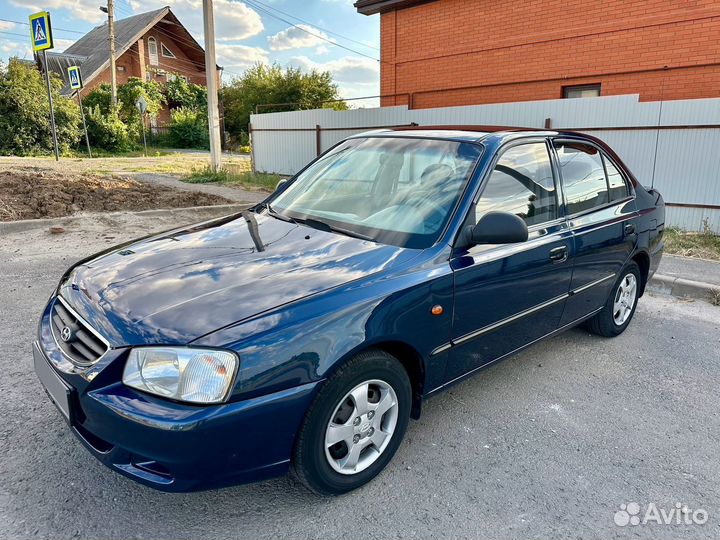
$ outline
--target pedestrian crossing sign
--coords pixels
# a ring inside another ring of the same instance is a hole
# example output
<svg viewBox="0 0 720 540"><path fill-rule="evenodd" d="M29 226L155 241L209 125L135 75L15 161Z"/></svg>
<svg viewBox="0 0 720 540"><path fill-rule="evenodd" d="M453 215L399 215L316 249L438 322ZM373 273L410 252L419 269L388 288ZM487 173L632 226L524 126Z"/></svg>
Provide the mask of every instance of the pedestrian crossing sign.
<svg viewBox="0 0 720 540"><path fill-rule="evenodd" d="M53 48L52 29L51 31L50 14L47 12L40 12L34 14L29 17L31 35L33 50L36 51L41 51Z"/></svg>
<svg viewBox="0 0 720 540"><path fill-rule="evenodd" d="M68 69L68 76L69 84L70 88L74 90L80 90L83 86L80 70L79 66L69 66Z"/></svg>

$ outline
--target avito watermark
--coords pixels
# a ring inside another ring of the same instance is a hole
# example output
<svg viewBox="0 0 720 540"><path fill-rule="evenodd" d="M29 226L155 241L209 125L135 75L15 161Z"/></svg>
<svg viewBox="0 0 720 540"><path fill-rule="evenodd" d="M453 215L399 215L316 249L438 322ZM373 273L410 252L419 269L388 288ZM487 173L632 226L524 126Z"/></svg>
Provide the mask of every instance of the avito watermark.
<svg viewBox="0 0 720 540"><path fill-rule="evenodd" d="M652 502L651 502L643 509L640 504L633 502L620 505L620 509L616 511L613 517L614 523L618 526L622 527L627 526L635 526L653 523L665 525L704 525L708 520L709 516L707 511L701 508L693 509L679 502L669 509L664 508Z"/></svg>

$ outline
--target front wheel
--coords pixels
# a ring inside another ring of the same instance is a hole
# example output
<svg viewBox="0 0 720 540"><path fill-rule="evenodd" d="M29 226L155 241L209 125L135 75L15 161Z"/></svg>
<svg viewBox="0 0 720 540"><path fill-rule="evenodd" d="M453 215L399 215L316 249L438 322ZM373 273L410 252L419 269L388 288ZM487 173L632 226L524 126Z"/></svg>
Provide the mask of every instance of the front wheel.
<svg viewBox="0 0 720 540"><path fill-rule="evenodd" d="M603 309L588 322L588 327L592 332L605 337L613 337L619 335L627 328L636 310L641 280L640 270L636 262L630 262L622 271Z"/></svg>
<svg viewBox="0 0 720 540"><path fill-rule="evenodd" d="M311 490L322 495L337 495L360 487L379 474L391 459L402 441L409 419L411 404L411 385L406 371L399 361L383 351L372 350L361 353L339 369L325 384L310 408L298 436L294 453L293 469L297 477Z"/></svg>

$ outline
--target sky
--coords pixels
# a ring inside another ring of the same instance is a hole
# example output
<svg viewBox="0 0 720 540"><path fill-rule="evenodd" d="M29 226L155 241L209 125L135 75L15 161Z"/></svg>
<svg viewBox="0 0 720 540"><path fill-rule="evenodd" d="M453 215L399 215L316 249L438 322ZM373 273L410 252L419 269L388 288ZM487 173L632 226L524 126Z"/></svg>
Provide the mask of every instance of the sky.
<svg viewBox="0 0 720 540"><path fill-rule="evenodd" d="M366 16L357 13L350 0L214 0L218 64L224 68L224 78L227 82L256 62L276 62L283 66L294 66L306 70L314 68L332 73L343 98L379 95L379 16ZM56 53L62 51L85 33L107 20L107 15L98 9L106 0L0 0L0 61L6 61L10 56L32 59L28 22L28 15L46 9L51 14ZM202 45L203 39L202 0L115 0L116 19L120 19L168 5L179 19ZM358 106L373 106L378 100L350 102Z"/></svg>

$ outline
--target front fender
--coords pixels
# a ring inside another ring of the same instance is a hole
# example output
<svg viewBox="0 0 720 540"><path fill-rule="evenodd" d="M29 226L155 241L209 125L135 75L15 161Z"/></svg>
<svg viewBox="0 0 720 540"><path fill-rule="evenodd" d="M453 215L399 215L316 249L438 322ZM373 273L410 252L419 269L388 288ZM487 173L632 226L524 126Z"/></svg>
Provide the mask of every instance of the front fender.
<svg viewBox="0 0 720 540"><path fill-rule="evenodd" d="M451 327L453 283L452 273L445 259L445 263L429 264L398 276L378 278L366 283L352 284L223 329L194 341L195 345L230 348L240 355L240 367L231 400L243 399L317 381L329 376L338 366L361 350L383 342L406 343L419 352L424 361L425 387L438 386L445 370L444 357L440 355L427 362L432 350L449 341ZM438 304L445 308L441 316L432 315L431 308Z"/></svg>

